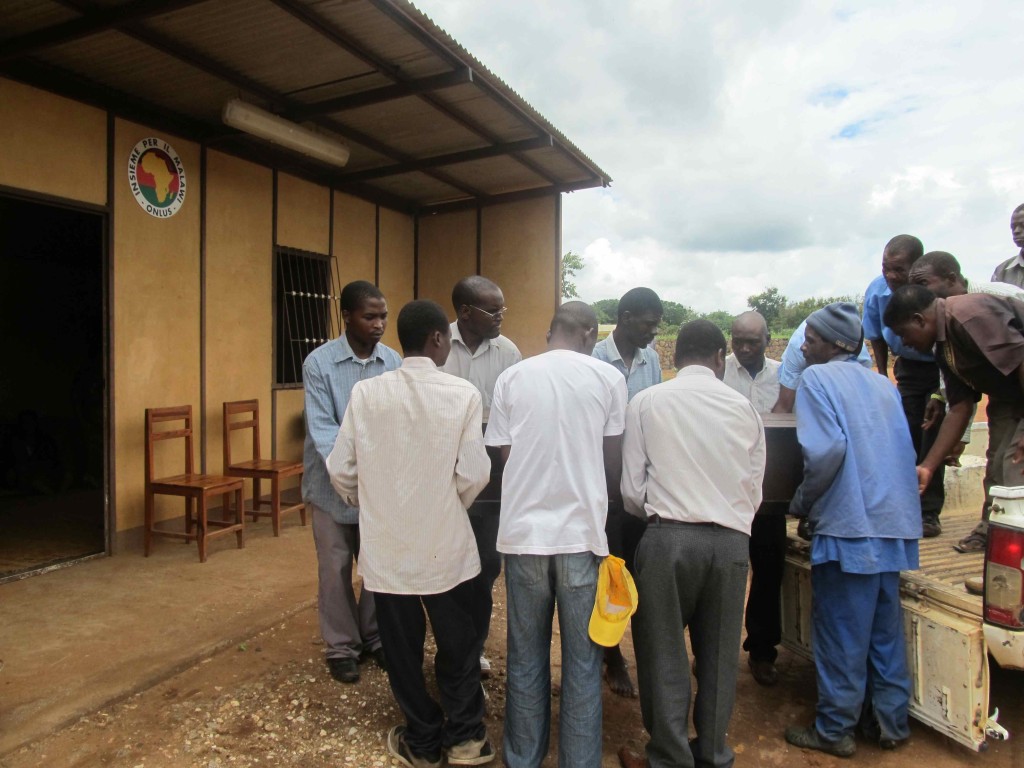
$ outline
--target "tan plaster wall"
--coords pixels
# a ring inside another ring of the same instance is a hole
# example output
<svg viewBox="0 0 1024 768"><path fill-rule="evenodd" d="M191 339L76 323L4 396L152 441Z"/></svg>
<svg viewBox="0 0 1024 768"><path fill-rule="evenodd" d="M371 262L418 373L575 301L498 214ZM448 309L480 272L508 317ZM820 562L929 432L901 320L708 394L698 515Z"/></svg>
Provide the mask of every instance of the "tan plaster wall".
<svg viewBox="0 0 1024 768"><path fill-rule="evenodd" d="M223 401L258 399L260 403L260 449L264 458L271 457L271 411L273 307L272 296L273 236L272 230L273 196L272 170L211 150L207 155L206 274L206 338L207 472L218 473L223 471ZM233 434L231 458L245 460L252 456L252 433L240 430ZM246 498L251 497L251 485L247 480Z"/></svg>
<svg viewBox="0 0 1024 768"><path fill-rule="evenodd" d="M339 289L348 283L357 280L375 281L376 243L376 205L345 194L336 192L334 200L334 248L333 253L338 264L340 282Z"/></svg>
<svg viewBox="0 0 1024 768"><path fill-rule="evenodd" d="M454 213L422 217L419 223L418 278L418 298L434 300L442 306L450 318L454 319L454 310L451 304L451 291L457 281L466 276L476 274L476 211L466 211Z"/></svg>
<svg viewBox="0 0 1024 768"><path fill-rule="evenodd" d="M321 254L329 253L330 213L330 190L281 172L278 176L277 227L277 245L300 249Z"/></svg>
<svg viewBox="0 0 1024 768"><path fill-rule="evenodd" d="M116 531L144 524L144 408L192 404L197 436L199 432L200 377L199 324L200 250L200 151L196 144L119 119L115 127L114 238L112 256L114 264L113 295L114 379L113 384L116 484ZM148 215L134 200L127 180L127 160L131 149L140 139L154 135L169 142L182 159L187 177L186 197L177 214L165 220ZM169 441L157 446L157 475L178 474L184 470L182 441ZM177 499L157 498L157 519L183 516L183 502ZM200 448L196 443L194 454L197 468Z"/></svg>
<svg viewBox="0 0 1024 768"><path fill-rule="evenodd" d="M302 461L305 430L303 413L304 407L304 389L282 389L275 393L277 400L277 459Z"/></svg>
<svg viewBox="0 0 1024 768"><path fill-rule="evenodd" d="M99 205L106 204L107 188L107 117L104 111L18 83L0 78L0 184Z"/></svg>
<svg viewBox="0 0 1024 768"><path fill-rule="evenodd" d="M503 323L502 333L514 341L526 357L546 350L545 335L556 306L557 198L552 197L487 207L482 211L481 273L501 286L510 311Z"/></svg>
<svg viewBox="0 0 1024 768"><path fill-rule="evenodd" d="M413 217L382 208L380 212L379 275L379 287L386 297L389 311L389 323L383 339L384 343L397 351L401 351L397 335L397 318L399 311L403 305L414 298L414 250L415 238Z"/></svg>

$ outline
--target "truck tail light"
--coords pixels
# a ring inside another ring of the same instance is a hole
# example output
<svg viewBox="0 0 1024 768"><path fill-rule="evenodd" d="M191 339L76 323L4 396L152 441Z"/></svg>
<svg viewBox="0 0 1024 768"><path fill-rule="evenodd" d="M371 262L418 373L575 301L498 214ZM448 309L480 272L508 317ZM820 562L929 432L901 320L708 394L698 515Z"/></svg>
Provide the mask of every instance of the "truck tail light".
<svg viewBox="0 0 1024 768"><path fill-rule="evenodd" d="M991 524L988 533L985 579L984 616L986 622L1014 629L1024 628L1024 531Z"/></svg>

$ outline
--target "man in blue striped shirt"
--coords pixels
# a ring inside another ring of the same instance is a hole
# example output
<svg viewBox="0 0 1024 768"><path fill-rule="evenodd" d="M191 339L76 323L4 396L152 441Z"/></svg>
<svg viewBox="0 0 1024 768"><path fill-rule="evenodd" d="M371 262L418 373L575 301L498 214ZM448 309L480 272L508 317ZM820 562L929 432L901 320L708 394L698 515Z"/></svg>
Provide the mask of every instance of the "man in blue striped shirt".
<svg viewBox="0 0 1024 768"><path fill-rule="evenodd" d="M373 655L380 664L383 660L372 594L363 590L357 603L352 584L353 562L359 551L358 509L347 505L332 487L325 462L333 449L352 390L358 382L398 368L402 364L398 353L379 342L387 325L387 303L377 286L365 281L354 281L342 289L340 303L346 333L311 352L303 364L306 427L302 497L313 516L313 531L318 561L318 603L320 627L325 646L326 662L332 677L341 682L352 683L359 680L358 661L361 655Z"/></svg>

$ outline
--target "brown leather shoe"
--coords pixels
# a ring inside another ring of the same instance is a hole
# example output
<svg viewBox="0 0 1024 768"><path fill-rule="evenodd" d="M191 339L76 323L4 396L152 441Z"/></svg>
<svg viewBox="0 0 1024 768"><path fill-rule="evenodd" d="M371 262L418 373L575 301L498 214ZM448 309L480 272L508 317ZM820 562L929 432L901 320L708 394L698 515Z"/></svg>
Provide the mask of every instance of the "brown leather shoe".
<svg viewBox="0 0 1024 768"><path fill-rule="evenodd" d="M617 754L622 768L649 768L649 764L645 757L638 754L628 747L621 747Z"/></svg>

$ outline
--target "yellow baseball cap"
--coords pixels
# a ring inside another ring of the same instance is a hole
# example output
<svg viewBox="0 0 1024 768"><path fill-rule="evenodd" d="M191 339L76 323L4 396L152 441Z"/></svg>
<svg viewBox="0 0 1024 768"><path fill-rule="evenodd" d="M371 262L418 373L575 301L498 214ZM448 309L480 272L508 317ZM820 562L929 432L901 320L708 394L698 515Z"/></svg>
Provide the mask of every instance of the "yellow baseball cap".
<svg viewBox="0 0 1024 768"><path fill-rule="evenodd" d="M600 563L596 599L589 626L589 635L594 642L602 646L609 647L615 646L620 642L630 618L636 612L638 604L638 594L632 577L621 558L609 555Z"/></svg>

